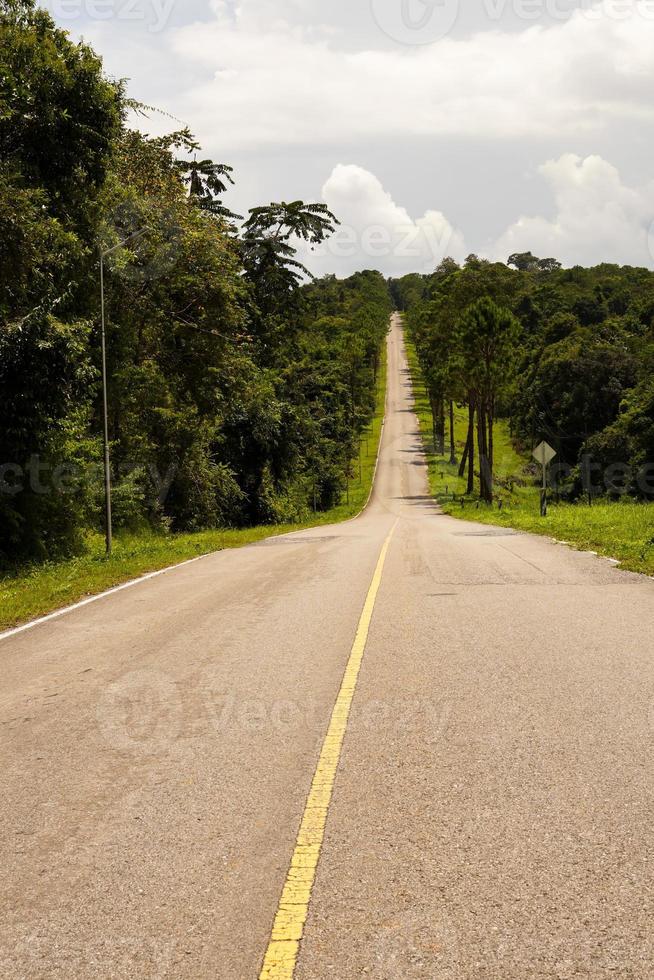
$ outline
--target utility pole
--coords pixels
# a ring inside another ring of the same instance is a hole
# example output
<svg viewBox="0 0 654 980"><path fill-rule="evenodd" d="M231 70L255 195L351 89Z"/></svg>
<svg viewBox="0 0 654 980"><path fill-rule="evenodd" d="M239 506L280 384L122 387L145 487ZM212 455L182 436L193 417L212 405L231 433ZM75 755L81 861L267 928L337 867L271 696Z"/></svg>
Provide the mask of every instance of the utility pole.
<svg viewBox="0 0 654 980"><path fill-rule="evenodd" d="M106 344L105 301L104 284L104 260L105 254L100 247L100 280L101 302L101 343L102 365L103 413L104 472L105 502L105 528L106 554L110 555L112 551L112 522L111 499L111 478L108 411Z"/></svg>
<svg viewBox="0 0 654 980"><path fill-rule="evenodd" d="M98 245L100 264L101 333L102 380L103 398L103 423L104 467L105 509L105 530L106 554L111 555L113 542L112 529L110 444L109 437L106 338L105 294L104 281L104 261L106 257L129 242L147 233L150 229L145 227L109 249L103 249L102 245Z"/></svg>

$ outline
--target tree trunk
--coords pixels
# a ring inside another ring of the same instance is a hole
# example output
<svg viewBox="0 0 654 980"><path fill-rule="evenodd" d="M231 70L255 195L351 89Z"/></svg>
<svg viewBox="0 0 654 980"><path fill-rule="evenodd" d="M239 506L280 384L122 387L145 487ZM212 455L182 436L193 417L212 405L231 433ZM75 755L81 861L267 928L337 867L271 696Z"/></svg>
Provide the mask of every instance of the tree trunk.
<svg viewBox="0 0 654 980"><path fill-rule="evenodd" d="M439 400L439 452L441 456L445 455L446 432L445 413L445 405L444 401L441 397Z"/></svg>
<svg viewBox="0 0 654 980"><path fill-rule="evenodd" d="M491 474L491 485L492 483L492 475L494 471L494 429L495 407L495 400L493 397L490 402L488 416L488 451Z"/></svg>
<svg viewBox="0 0 654 980"><path fill-rule="evenodd" d="M456 449L455 426L455 419L454 402L450 400L449 410L450 420L450 462L452 465L456 465Z"/></svg>
<svg viewBox="0 0 654 980"><path fill-rule="evenodd" d="M474 492L474 473L475 451L474 435L475 419L475 405L474 400L470 397L469 404L469 418L468 441L468 473L467 494L471 496Z"/></svg>
<svg viewBox="0 0 654 980"><path fill-rule="evenodd" d="M485 495L484 462L485 458L484 437L484 432L485 422L484 418L483 405L480 403L477 410L477 422L476 433L480 472L479 479L479 491L480 499L485 500Z"/></svg>
<svg viewBox="0 0 654 980"><path fill-rule="evenodd" d="M488 418L488 447L489 465L488 472L489 494L490 499L492 502L494 495L494 419L492 410Z"/></svg>
<svg viewBox="0 0 654 980"><path fill-rule="evenodd" d="M432 394L430 397L430 405L432 417L432 429L433 451L436 456L438 453L438 430L437 407L436 402Z"/></svg>
<svg viewBox="0 0 654 980"><path fill-rule="evenodd" d="M488 422L488 445L489 467L488 477L489 497L491 503L494 498L494 429L495 407L495 397L492 395L489 403Z"/></svg>
<svg viewBox="0 0 654 980"><path fill-rule="evenodd" d="M478 419L477 428L480 474L480 496L482 500L488 503L492 503L492 490L490 478L490 474L487 426L487 408L483 400L480 401L477 414Z"/></svg>
<svg viewBox="0 0 654 980"><path fill-rule="evenodd" d="M467 462L470 449L470 438L468 434L466 442L462 459L460 464L458 474L461 479L465 475Z"/></svg>

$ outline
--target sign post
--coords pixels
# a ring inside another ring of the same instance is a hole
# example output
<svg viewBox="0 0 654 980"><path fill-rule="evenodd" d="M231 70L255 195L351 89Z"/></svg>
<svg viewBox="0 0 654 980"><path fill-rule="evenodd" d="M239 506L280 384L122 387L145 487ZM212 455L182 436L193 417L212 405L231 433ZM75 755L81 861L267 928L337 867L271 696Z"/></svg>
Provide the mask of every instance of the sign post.
<svg viewBox="0 0 654 980"><path fill-rule="evenodd" d="M548 443L543 441L533 452L533 456L542 467L543 483L541 494L541 508L540 506L541 517L546 517L548 508L547 493L547 477L549 465L556 456L556 452Z"/></svg>

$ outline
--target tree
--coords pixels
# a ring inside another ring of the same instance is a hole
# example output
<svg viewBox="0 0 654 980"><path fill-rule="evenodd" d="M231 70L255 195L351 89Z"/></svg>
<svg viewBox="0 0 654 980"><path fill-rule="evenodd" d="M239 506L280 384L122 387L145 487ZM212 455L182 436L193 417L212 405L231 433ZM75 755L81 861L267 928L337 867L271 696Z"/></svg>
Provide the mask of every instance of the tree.
<svg viewBox="0 0 654 980"><path fill-rule="evenodd" d="M122 116L121 89L103 77L100 60L85 44L73 44L64 31L56 29L50 16L29 1L0 3L0 74L3 79L0 115L0 399L4 409L0 441L0 463L23 469L38 467L38 480L26 479L14 492L0 497L0 559L4 561L69 554L79 546L91 499L82 486L68 493L61 483L62 463L93 463L99 445L89 432L92 398L97 380L90 353L88 266L96 228L100 198Z"/></svg>
<svg viewBox="0 0 654 980"><path fill-rule="evenodd" d="M519 271L533 272L538 269L539 260L529 251L524 253L515 253L510 256L507 261L507 265L515 267Z"/></svg>
<svg viewBox="0 0 654 980"><path fill-rule="evenodd" d="M651 379L654 374L654 276L650 270L604 264L588 269L578 266L564 270L555 259L539 259L530 253L517 253L509 258L514 268L470 256L461 269L440 267L432 276L411 277L393 284L393 296L405 295L408 307L407 321L427 384L431 384L436 340L449 324L450 335L469 306L486 297L507 311L511 311L522 326L509 363L508 383L499 390L494 413L506 419L518 453L544 438L556 447L560 459L572 471L566 490L581 491L578 471L584 455L605 467L615 464L629 466L634 475L627 491L639 497L651 492L637 476L651 461ZM462 477L468 465L468 490L473 491L475 479L475 447L480 441L475 390L467 390L462 353L452 338L449 361L460 373L456 401L468 405L469 431L459 471ZM493 436L487 423L487 452Z"/></svg>
<svg viewBox="0 0 654 980"><path fill-rule="evenodd" d="M257 365L240 350L249 344L246 317L247 289L243 279L238 244L224 218L207 212L189 199L174 151L178 141L152 140L127 129L117 143L112 171L102 200L109 220L103 232L109 245L146 226L148 233L133 246L117 250L107 263L106 277L111 431L116 469L129 476L138 468L140 491L145 503L142 516L153 523L164 521L177 531L243 521L247 498L238 474L239 457L230 458L224 447L224 430L233 400L245 401L245 389L259 380ZM165 497L159 494L156 482L165 481Z"/></svg>
<svg viewBox="0 0 654 980"><path fill-rule="evenodd" d="M6 326L0 333L0 389L3 407L0 447L4 484L0 497L0 564L33 558L43 559L69 555L79 548L90 501L85 486L75 484L76 463L85 463L94 448L86 445L84 437L90 414L89 392L94 376L88 354L88 323L65 324L46 313L38 313L19 325Z"/></svg>
<svg viewBox="0 0 654 980"><path fill-rule="evenodd" d="M313 248L335 229L336 219L324 205L296 201L252 209L240 237L223 197L233 180L231 167L208 160L188 129L153 139L126 127L126 109L136 107L102 72L101 61L87 45L76 45L30 2L0 0L0 68L3 78L0 118L0 396L5 407L0 443L1 478L12 491L0 495L0 562L65 555L82 548L86 530L99 529L101 488L92 474L100 455L98 244L112 249L105 263L109 421L116 525L176 530L306 519L309 507L331 507L344 491L358 439L374 408L377 373L391 305L387 283L379 273L362 273L340 283L333 277L314 282L296 255L299 241ZM77 488L69 494L58 483L73 463ZM33 466L38 480L58 474L41 494L30 487Z"/></svg>
<svg viewBox="0 0 654 980"><path fill-rule="evenodd" d="M251 209L243 230L241 242L241 253L246 274L253 287L253 295L258 313L257 322L259 337L265 348L274 345L273 334L277 318L287 311L291 297L295 296L302 281L311 278L309 270L296 258L297 248L293 242L299 240L315 245L325 240L335 229L338 221L325 205L296 201L289 204L282 202Z"/></svg>
<svg viewBox="0 0 654 980"><path fill-rule="evenodd" d="M480 470L480 497L490 503L493 498L493 476L494 460L493 427L498 395L508 386L520 333L520 324L510 311L499 306L486 296L472 304L457 323L455 339L462 378L474 401L477 417L477 436Z"/></svg>
<svg viewBox="0 0 654 980"><path fill-rule="evenodd" d="M524 392L516 406L516 417L521 428L533 432L536 439L545 438L554 445L563 461L574 466L584 443L590 436L612 424L618 416L621 404L628 391L636 383L637 371L636 359L630 352L597 339L593 341L587 330L579 329L562 340L548 346L532 369L524 385Z"/></svg>
<svg viewBox="0 0 654 980"><path fill-rule="evenodd" d="M108 81L103 75L101 61L88 45L72 43L65 31L56 28L51 17L29 0L0 1L0 75L3 79L2 110L0 114L0 166L13 180L41 188L47 196L49 212L68 226L88 235L94 219L94 203L105 178L110 161L112 142L120 130L122 113L121 86Z"/></svg>
<svg viewBox="0 0 654 980"><path fill-rule="evenodd" d="M203 210L216 216L233 221L240 220L242 216L235 213L223 204L222 197L227 191L230 185L234 186L233 167L223 163L217 163L207 158L198 161L197 154L201 147L188 128L186 128L152 141L154 146L177 153L181 151L194 155L192 159L176 157L174 161L175 168L188 188L190 200Z"/></svg>
<svg viewBox="0 0 654 980"><path fill-rule="evenodd" d="M507 261L507 265L515 267L518 271L525 272L540 272L549 273L562 268L561 263L557 260L553 258L539 259L529 251L524 253L515 253L510 256Z"/></svg>

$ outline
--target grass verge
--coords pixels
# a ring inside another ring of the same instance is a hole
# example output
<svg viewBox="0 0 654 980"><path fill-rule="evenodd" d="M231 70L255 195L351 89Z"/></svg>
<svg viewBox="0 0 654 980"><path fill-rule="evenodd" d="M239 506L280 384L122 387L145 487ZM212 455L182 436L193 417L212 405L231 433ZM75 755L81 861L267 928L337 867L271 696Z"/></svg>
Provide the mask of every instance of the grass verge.
<svg viewBox="0 0 654 980"><path fill-rule="evenodd" d="M89 535L86 553L70 560L37 565L13 575L0 576L0 631L39 617L89 596L95 595L142 575L178 564L189 559L226 549L242 547L270 537L308 528L346 521L356 516L365 506L371 491L385 410L386 386L386 352L378 379L375 414L360 444L359 453L352 466L353 476L343 502L329 511L315 515L305 522L291 525L266 526L240 530L215 530L190 534L120 533L115 536L113 554L107 558L104 549L104 537L99 534Z"/></svg>
<svg viewBox="0 0 654 980"><path fill-rule="evenodd" d="M428 461L430 493L439 501L445 512L462 519L527 531L563 541L578 549L594 551L601 555L619 560L623 568L654 576L654 503L595 501L592 507L585 503L550 503L547 518L540 517L540 490L538 484L538 467L515 450L506 423L499 421L495 429L496 455L497 501L492 507L466 495L467 480L458 476L458 465L451 465L448 458L435 455L430 408L415 349L407 338L407 353L413 381L417 416ZM456 409L455 434L457 458L462 459L467 431L467 410Z"/></svg>

